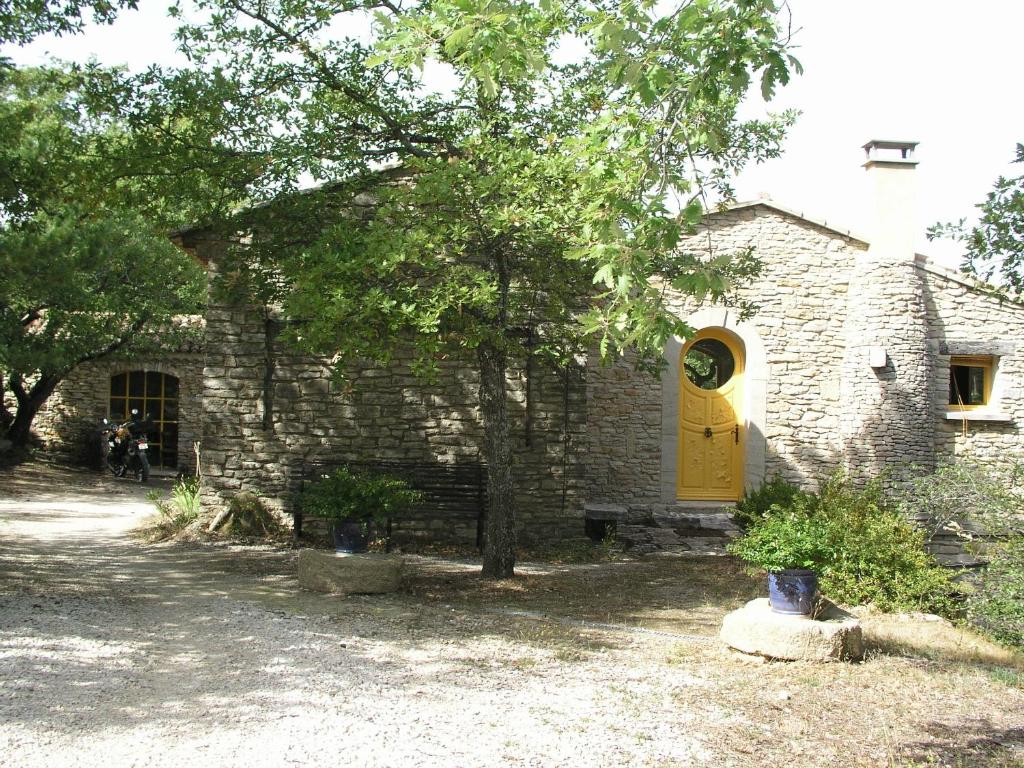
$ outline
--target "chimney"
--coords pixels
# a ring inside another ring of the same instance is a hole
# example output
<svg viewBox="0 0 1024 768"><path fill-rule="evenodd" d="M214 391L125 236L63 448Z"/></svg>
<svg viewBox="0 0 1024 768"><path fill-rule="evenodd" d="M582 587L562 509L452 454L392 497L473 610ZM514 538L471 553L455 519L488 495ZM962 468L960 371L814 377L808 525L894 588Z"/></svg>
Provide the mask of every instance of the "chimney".
<svg viewBox="0 0 1024 768"><path fill-rule="evenodd" d="M863 145L867 157L864 167L870 175L874 189L875 213L873 229L870 235L869 258L886 263L913 261L915 250L917 218L916 201L916 175L914 171L917 161L912 157L919 142L879 140L872 140Z"/></svg>
<svg viewBox="0 0 1024 768"><path fill-rule="evenodd" d="M844 333L845 341L839 429L846 469L855 475L876 476L888 470L891 483L909 466L928 468L934 465L932 394L934 386L928 343L928 318L922 277L914 262L917 223L914 142L872 140L863 146L867 154L866 167L875 190L875 222L868 250L850 266Z"/></svg>

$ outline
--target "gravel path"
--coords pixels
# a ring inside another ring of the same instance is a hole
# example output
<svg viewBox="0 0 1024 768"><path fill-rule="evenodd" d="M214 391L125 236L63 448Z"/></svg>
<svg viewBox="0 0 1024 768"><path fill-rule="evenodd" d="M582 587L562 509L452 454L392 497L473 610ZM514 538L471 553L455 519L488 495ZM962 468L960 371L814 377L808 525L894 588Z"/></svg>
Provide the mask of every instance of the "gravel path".
<svg viewBox="0 0 1024 768"><path fill-rule="evenodd" d="M1024 673L954 653L946 660L925 643L925 656L874 651L863 665L766 664L731 653L709 637L684 637L693 628L711 633L723 610L719 601L694 602L695 592L710 586L681 569L652 569L647 602L664 600L706 617L696 622L679 622L677 635L592 625L602 609L642 595L635 565L610 563L600 580L593 566L581 566L573 592L549 564L522 568L533 575L505 586L501 603L466 588L466 565L442 559L412 559L415 577L405 593L344 599L300 591L294 575L294 553L269 549L140 543L130 532L152 508L139 485L29 464L0 474L0 767L285 766L712 766L724 768L922 768L1016 768L1024 763Z"/></svg>
<svg viewBox="0 0 1024 768"><path fill-rule="evenodd" d="M672 703L673 688L700 684L683 674L675 680L659 679L641 666L625 668L612 657L639 640L575 631L531 619L466 613L447 607L426 608L400 596L390 600L332 598L298 593L290 575L241 573L226 567L222 551L138 544L127 533L150 508L137 487L85 478L80 484L0 494L0 766L274 766L333 764L393 766L693 764L708 755ZM652 711L634 712L638 692Z"/></svg>

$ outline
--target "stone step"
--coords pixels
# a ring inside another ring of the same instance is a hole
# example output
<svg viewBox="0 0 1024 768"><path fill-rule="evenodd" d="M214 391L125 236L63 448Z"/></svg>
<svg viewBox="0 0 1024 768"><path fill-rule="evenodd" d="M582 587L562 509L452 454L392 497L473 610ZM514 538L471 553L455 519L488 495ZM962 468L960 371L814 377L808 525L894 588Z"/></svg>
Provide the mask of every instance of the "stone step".
<svg viewBox="0 0 1024 768"><path fill-rule="evenodd" d="M661 552L717 555L725 554L725 544L742 533L733 520L733 506L719 504L693 505L672 504L652 507L631 507L609 504L588 504L585 508L587 517L596 520L616 521L616 538L627 548L634 552L645 553Z"/></svg>
<svg viewBox="0 0 1024 768"><path fill-rule="evenodd" d="M628 550L642 554L660 553L678 553L708 555L724 555L726 545L730 539L720 535L705 536L693 535L681 535L673 529L638 525L620 524L617 531L617 538Z"/></svg>
<svg viewBox="0 0 1024 768"><path fill-rule="evenodd" d="M712 511L696 512L687 510L683 512L669 513L654 515L654 521L660 527L669 528L684 536L717 536L729 538L734 538L740 534L740 529L733 520L732 512L719 510Z"/></svg>

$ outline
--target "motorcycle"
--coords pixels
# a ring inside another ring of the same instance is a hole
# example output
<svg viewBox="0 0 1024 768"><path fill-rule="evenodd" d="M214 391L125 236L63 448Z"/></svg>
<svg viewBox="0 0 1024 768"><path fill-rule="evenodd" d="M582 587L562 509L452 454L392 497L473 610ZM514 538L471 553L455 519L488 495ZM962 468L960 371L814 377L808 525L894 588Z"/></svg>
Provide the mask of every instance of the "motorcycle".
<svg viewBox="0 0 1024 768"><path fill-rule="evenodd" d="M147 418L143 420L138 419L138 410L133 409L129 420L120 424L111 423L107 418L103 418L100 433L100 446L106 468L116 477L125 477L130 471L138 481L145 483L149 480L150 468L148 458L148 440L147 433L152 430L152 422Z"/></svg>

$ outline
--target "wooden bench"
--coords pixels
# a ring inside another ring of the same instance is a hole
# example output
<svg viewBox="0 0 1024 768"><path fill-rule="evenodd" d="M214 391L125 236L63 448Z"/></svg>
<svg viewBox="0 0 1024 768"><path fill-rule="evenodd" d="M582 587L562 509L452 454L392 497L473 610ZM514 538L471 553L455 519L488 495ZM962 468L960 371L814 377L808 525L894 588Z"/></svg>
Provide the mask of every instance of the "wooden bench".
<svg viewBox="0 0 1024 768"><path fill-rule="evenodd" d="M384 473L405 481L413 489L423 493L423 500L412 508L407 516L410 520L448 520L474 523L476 530L476 547L480 547L482 543L484 517L487 501L486 465L479 463L444 464L395 461L316 461L304 463L301 488L338 468L344 466L352 470ZM293 511L294 535L297 540L302 536L303 514L300 505L296 504ZM392 532L392 520L387 520L386 533L389 540Z"/></svg>

